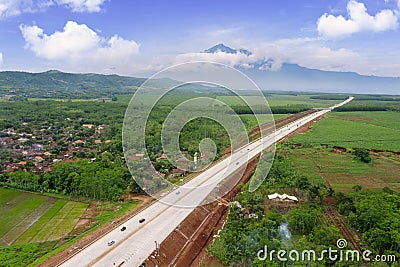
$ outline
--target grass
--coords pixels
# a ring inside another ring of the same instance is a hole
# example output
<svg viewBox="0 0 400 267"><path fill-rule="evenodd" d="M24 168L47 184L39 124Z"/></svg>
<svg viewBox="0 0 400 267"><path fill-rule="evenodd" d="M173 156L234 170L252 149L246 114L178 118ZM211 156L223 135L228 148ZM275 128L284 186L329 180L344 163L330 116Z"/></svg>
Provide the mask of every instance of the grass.
<svg viewBox="0 0 400 267"><path fill-rule="evenodd" d="M115 218L132 209L138 204L136 203L122 203L117 211L114 211L115 205L115 203L110 203L102 205L102 208L103 212L95 218L98 220L98 224L102 225L100 224L108 223L114 219Z"/></svg>
<svg viewBox="0 0 400 267"><path fill-rule="evenodd" d="M325 119L320 121L312 127L312 130L302 135L295 136L292 141L295 143L314 145L325 144L333 146L339 146L347 148L363 148L379 150L386 150L400 152L400 113L386 111L384 112L348 112L332 113Z"/></svg>
<svg viewBox="0 0 400 267"><path fill-rule="evenodd" d="M27 266L32 263L35 259L44 255L49 252L54 248L55 242L47 242L45 243L34 243L21 245L9 246L0 247L0 266L5 267L23 267Z"/></svg>
<svg viewBox="0 0 400 267"><path fill-rule="evenodd" d="M367 164L355 159L351 153L335 153L329 148L295 148L285 150L293 166L297 172L308 177L312 183L325 183L325 179L330 184L335 191L347 192L352 190L352 186L360 185L364 188L373 189L380 189L384 187L388 187L396 191L400 192L400 181L398 173L400 172L400 158L394 159L384 154L372 154L372 162Z"/></svg>
<svg viewBox="0 0 400 267"><path fill-rule="evenodd" d="M260 124L263 124L269 122L273 119L276 120L289 116L291 115L289 114L274 114L273 117L269 114L254 114L256 115L250 114L241 114L243 115L239 115L241 119L244 123L248 131L252 129Z"/></svg>

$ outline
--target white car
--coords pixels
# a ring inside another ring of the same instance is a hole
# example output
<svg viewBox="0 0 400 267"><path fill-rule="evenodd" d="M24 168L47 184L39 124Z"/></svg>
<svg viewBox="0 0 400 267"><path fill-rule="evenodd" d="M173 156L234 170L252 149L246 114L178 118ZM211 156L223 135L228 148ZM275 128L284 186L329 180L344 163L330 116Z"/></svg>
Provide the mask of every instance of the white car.
<svg viewBox="0 0 400 267"><path fill-rule="evenodd" d="M111 246L116 242L113 240L108 242L108 246Z"/></svg>

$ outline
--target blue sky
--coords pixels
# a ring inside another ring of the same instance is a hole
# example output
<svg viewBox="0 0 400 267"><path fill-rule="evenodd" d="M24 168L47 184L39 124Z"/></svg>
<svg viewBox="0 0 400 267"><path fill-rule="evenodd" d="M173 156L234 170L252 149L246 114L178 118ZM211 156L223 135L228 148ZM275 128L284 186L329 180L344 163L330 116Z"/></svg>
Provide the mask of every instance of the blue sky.
<svg viewBox="0 0 400 267"><path fill-rule="evenodd" d="M339 71L352 71L367 75L390 76L400 77L399 25L400 13L400 0L335 0L227 1L170 1L136 0L130 1L112 0L0 0L0 70L44 71L50 69L75 72L115 73L125 75L147 76L170 65L191 60L212 60L236 66L251 66L257 62L272 58L275 63L271 70L278 70L282 63L291 63L310 68ZM205 54L199 52L221 42L233 48L245 48L253 52L252 56L223 54Z"/></svg>

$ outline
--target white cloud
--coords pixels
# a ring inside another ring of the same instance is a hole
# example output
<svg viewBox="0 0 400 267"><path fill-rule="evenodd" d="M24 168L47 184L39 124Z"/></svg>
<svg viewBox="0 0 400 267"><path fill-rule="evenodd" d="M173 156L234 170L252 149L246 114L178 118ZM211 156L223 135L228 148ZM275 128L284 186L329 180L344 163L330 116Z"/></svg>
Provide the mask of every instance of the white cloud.
<svg viewBox="0 0 400 267"><path fill-rule="evenodd" d="M349 18L347 19L341 15L337 16L325 13L318 19L317 26L319 34L324 38L333 39L348 36L354 33L367 31L380 32L397 29L398 25L398 11L386 9L379 12L373 16L367 13L367 10L364 4L355 0L350 0L347 5L347 11Z"/></svg>
<svg viewBox="0 0 400 267"><path fill-rule="evenodd" d="M351 50L342 48L338 49L333 49L325 46L316 39L310 38L298 38L296 39L281 39L267 45L264 49L269 51L271 58L276 58L281 62L297 64L304 67L323 70L334 71L353 71L355 64L364 60L362 56Z"/></svg>
<svg viewBox="0 0 400 267"><path fill-rule="evenodd" d="M257 68L261 70L270 70L275 71L280 69L283 63L297 64L304 67L332 71L355 71L366 74L367 61L365 57L351 50L342 48L340 49L332 49L321 44L320 40L313 38L297 38L293 39L282 39L265 42L252 43L247 45L234 47L236 49L244 47L253 53L249 56L240 53L232 54L220 52L212 54L208 53L186 53L168 57L159 58L153 62L152 66L155 71L159 70L170 65L191 61L209 61L223 63L234 67L251 68Z"/></svg>
<svg viewBox="0 0 400 267"><path fill-rule="evenodd" d="M99 12L101 11L101 7L106 0L55 0L56 3L60 5L65 5L75 12Z"/></svg>
<svg viewBox="0 0 400 267"><path fill-rule="evenodd" d="M102 9L102 5L108 0L0 0L0 19L19 15L25 13L33 13L47 9L47 8L55 5L64 6L70 9L74 12L90 12L88 13L96 12L100 12Z"/></svg>
<svg viewBox="0 0 400 267"><path fill-rule="evenodd" d="M2 65L3 59L3 55L0 51L0 67Z"/></svg>
<svg viewBox="0 0 400 267"><path fill-rule="evenodd" d="M59 59L64 59L68 57L74 58L83 53L88 52L96 48L100 41L100 39L98 35L84 24L80 25L72 21L68 21L65 26L62 32L56 32L51 35L44 34L43 30L37 26L31 26L21 25L20 29L26 42L26 47L34 51L37 56L40 57L52 60Z"/></svg>
<svg viewBox="0 0 400 267"><path fill-rule="evenodd" d="M29 1L7 0L0 0L0 18L15 16L21 14L22 12L26 12L30 10L33 2Z"/></svg>
<svg viewBox="0 0 400 267"><path fill-rule="evenodd" d="M26 43L25 47L34 52L37 57L43 58L53 62L60 62L67 63L69 67L73 67L77 70L86 71L104 71L104 69L120 69L126 67L133 62L133 58L139 53L139 44L132 40L126 40L117 35L107 39L101 37L93 30L84 24L79 24L73 21L68 21L62 31L58 31L48 35L44 33L43 29L37 26L20 25L20 29L24 38Z"/></svg>
<svg viewBox="0 0 400 267"><path fill-rule="evenodd" d="M249 63L249 62L253 62L257 60L254 56L247 56L243 54L238 53L236 54L231 54L222 52L218 52L213 54L207 53L188 53L177 55L174 61L176 61L173 63L179 63L191 61L210 61L217 62L225 64L232 66L236 66Z"/></svg>

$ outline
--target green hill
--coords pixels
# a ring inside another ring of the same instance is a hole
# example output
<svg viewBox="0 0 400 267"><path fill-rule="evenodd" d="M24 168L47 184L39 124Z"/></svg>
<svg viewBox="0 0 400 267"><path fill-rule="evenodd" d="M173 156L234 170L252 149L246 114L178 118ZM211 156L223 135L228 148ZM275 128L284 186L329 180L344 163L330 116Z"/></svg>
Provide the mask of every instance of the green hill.
<svg viewBox="0 0 400 267"><path fill-rule="evenodd" d="M80 98L89 99L87 98L110 97L115 95L131 93L147 79L143 78L138 78L113 75L91 74L78 74L66 73L54 70L40 73L33 73L13 71L8 71L0 72L0 96L11 95L22 97L37 98L71 98L73 99Z"/></svg>

